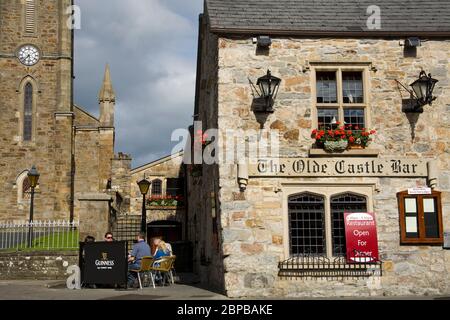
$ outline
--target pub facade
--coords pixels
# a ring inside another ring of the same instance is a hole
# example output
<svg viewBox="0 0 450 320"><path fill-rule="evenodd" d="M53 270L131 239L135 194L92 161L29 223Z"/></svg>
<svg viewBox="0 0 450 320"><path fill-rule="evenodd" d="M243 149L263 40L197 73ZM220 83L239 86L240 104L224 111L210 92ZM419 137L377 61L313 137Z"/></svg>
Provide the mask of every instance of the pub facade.
<svg viewBox="0 0 450 320"><path fill-rule="evenodd" d="M300 297L438 295L450 293L450 256L447 234L450 230L450 117L450 21L446 18L450 12L450 4L436 1L426 1L428 10L423 10L423 1L409 1L405 8L386 1L375 7L364 1L342 1L331 9L316 1L281 1L275 2L206 0L204 13L200 17L199 50L195 118L203 133L218 128L217 137L202 145L206 154L214 146L219 159L215 164L193 164L187 172L189 236L195 244L195 268L202 281L233 297ZM251 143L267 146L266 153L251 153ZM230 161L229 150L236 146L246 147Z"/></svg>

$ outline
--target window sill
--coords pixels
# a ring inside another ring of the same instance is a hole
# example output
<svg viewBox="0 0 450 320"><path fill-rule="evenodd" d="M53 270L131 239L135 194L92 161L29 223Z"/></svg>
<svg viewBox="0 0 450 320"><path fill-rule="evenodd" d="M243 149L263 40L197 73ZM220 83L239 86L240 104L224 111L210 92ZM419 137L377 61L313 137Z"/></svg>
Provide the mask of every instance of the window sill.
<svg viewBox="0 0 450 320"><path fill-rule="evenodd" d="M334 153L326 152L325 150L321 149L310 149L309 154L310 157L318 157L316 158L323 157L378 157L380 153L380 150L376 149L354 149L343 151L344 152Z"/></svg>

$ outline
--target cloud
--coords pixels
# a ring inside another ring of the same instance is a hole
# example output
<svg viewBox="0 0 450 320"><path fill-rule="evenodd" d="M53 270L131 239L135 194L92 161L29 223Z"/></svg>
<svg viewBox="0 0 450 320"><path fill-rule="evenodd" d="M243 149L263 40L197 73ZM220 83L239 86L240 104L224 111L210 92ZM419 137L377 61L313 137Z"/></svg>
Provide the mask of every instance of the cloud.
<svg viewBox="0 0 450 320"><path fill-rule="evenodd" d="M101 85L105 64L110 63L113 83L117 95L116 116L116 151L129 153L134 157L133 166L138 166L169 154L175 144L170 141L172 131L178 128L186 128L191 124L194 105L198 17L202 9L203 0L107 0L77 0L76 4L80 6L82 14L82 29L76 31L75 42L75 101L91 113L98 115L97 95Z"/></svg>

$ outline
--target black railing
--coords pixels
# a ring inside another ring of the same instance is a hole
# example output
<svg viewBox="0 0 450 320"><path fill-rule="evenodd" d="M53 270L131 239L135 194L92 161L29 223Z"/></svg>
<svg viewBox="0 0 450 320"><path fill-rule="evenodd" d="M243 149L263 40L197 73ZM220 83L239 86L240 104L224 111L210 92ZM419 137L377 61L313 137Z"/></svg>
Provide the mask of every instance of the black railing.
<svg viewBox="0 0 450 320"><path fill-rule="evenodd" d="M337 257L329 258L324 256L312 255L300 255L279 263L279 277L291 279L296 278L334 278L338 279L349 278L366 278L374 276L382 276L382 261L361 262L355 263L348 263L346 257ZM364 258L362 254L359 255Z"/></svg>

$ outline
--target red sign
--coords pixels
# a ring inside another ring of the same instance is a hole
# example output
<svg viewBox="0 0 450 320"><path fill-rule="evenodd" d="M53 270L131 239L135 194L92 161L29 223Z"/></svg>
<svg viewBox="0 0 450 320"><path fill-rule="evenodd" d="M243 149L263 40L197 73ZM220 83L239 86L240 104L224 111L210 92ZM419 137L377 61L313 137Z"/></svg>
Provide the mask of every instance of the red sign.
<svg viewBox="0 0 450 320"><path fill-rule="evenodd" d="M373 213L344 213L346 237L347 263L366 263L375 262L379 260L378 246L376 224L375 218Z"/></svg>

